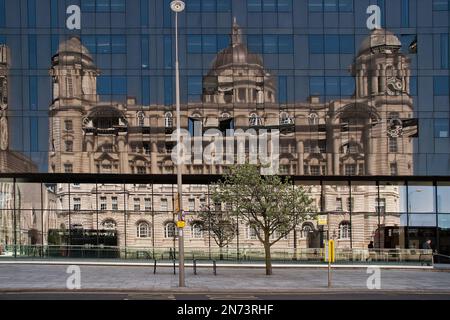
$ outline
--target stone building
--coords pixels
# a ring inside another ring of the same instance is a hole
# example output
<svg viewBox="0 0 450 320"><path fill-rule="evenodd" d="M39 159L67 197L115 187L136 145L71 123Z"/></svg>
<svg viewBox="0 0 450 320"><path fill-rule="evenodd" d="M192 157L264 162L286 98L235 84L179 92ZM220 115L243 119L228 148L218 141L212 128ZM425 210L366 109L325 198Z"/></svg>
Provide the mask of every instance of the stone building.
<svg viewBox="0 0 450 320"><path fill-rule="evenodd" d="M212 140L202 135L207 129L229 130L268 129L279 130L279 174L298 175L412 175L413 138L417 133L417 124L413 116L413 101L410 94L410 59L400 51L401 43L395 35L384 29L374 30L363 42L351 68L351 74L355 78L356 88L354 96L330 101L322 101L313 95L308 101L291 104L276 103L276 83L273 76L264 67L261 57L248 51L240 27L234 21L229 47L218 53L203 81L203 103L185 103L181 109L181 127L193 133L192 128L201 128L200 145L206 147ZM174 106L157 105L141 106L131 97L124 103L100 101L95 82L101 71L97 69L91 55L76 36L61 43L52 59L53 99L50 110L49 172L164 174L175 173L171 153L174 143L171 137L175 126ZM172 207L173 185L59 185L57 189L59 214L62 223L67 227L80 226L86 229L117 229L118 237L117 244L121 246L150 247L169 247L174 244L174 231ZM384 186L380 195L369 187L357 187L350 191L340 186L325 186L322 207L319 202L320 191L312 185L309 190L319 210L332 212L330 233L337 239L340 247L366 248L369 241L374 241L377 235L383 234L375 244L380 247L399 246L403 244L388 244L383 233L388 228L401 229L398 187ZM283 248L320 246L320 235L315 221L308 221L299 226L298 233L280 241L277 246ZM196 212L208 199L207 186L185 186L184 206L190 212ZM183 173L196 174L222 174L226 165L218 163L207 164L192 161L183 166ZM210 238L203 234L192 213L187 238L187 247L201 248L209 244ZM259 247L253 231L242 224L239 239L241 246ZM383 219L379 221L377 210L383 210ZM245 146L246 157L253 152Z"/></svg>
<svg viewBox="0 0 450 320"><path fill-rule="evenodd" d="M9 134L10 136L8 118L8 102L9 92L8 79L10 64L10 51L8 47L4 45L0 45L0 172L6 173L7 172L35 172L37 169L34 163L21 153L11 150L9 146Z"/></svg>
<svg viewBox="0 0 450 320"><path fill-rule="evenodd" d="M15 184L11 181L0 181L0 245L11 245L15 243L18 245L41 244L47 244L47 237L49 229L57 227L56 204L56 199L55 194L52 189L45 186L38 184L24 183L18 182ZM28 173L37 171L36 165L26 156L19 152L10 149L9 143L10 133L8 122L8 98L9 94L8 81L10 62L10 51L8 47L4 45L0 45L0 173Z"/></svg>

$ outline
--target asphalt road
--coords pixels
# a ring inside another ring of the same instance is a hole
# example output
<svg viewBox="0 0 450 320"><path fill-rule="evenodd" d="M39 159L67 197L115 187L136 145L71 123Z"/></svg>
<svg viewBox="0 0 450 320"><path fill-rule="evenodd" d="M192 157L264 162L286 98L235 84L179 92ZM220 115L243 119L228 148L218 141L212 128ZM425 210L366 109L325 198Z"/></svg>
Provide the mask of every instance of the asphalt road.
<svg viewBox="0 0 450 320"><path fill-rule="evenodd" d="M118 293L92 292L27 292L23 293L19 292L0 293L0 300L174 300L178 301L201 300L282 300L410 300L450 300L450 290L448 293L432 292L424 292L412 293L379 291L381 292L317 292L265 294L214 293L176 294L170 293L164 294L131 292L127 293L122 292Z"/></svg>

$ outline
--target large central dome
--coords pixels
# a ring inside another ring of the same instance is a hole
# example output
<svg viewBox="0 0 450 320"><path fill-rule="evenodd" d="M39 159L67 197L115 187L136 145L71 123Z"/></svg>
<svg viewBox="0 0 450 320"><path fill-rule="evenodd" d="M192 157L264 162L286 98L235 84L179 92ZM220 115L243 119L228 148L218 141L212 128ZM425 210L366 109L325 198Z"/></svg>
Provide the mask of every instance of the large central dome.
<svg viewBox="0 0 450 320"><path fill-rule="evenodd" d="M259 55L255 54L249 53L247 47L242 40L242 32L240 28L235 19L233 25L231 40L230 46L218 53L212 64L212 73L214 70L233 67L233 65L241 67L244 65L251 65L256 66L263 67L263 63L262 59Z"/></svg>
<svg viewBox="0 0 450 320"><path fill-rule="evenodd" d="M275 84L273 79L269 73L265 71L263 64L263 59L258 55L249 52L246 45L242 42L242 32L235 18L233 23L230 44L228 47L217 54L207 75L203 79L203 101L217 103L254 103L275 102Z"/></svg>

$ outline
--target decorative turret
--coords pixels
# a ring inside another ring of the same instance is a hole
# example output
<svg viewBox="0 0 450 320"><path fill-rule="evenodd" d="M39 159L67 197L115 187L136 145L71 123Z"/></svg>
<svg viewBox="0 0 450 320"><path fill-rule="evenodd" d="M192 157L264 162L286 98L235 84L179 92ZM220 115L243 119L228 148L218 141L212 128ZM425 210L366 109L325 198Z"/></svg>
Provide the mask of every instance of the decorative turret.
<svg viewBox="0 0 450 320"><path fill-rule="evenodd" d="M352 67L352 75L356 77L356 98L370 97L382 95L396 96L404 94L410 94L409 81L410 73L409 69L410 59L402 53L400 51L402 45L398 38L391 32L383 29L375 29L362 43L357 57Z"/></svg>
<svg viewBox="0 0 450 320"><path fill-rule="evenodd" d="M79 37L74 36L60 44L57 52L52 59L52 66L50 74L53 78L53 101L64 99L73 99L93 101L98 101L96 88L99 71L95 65L92 57L86 47L82 45Z"/></svg>

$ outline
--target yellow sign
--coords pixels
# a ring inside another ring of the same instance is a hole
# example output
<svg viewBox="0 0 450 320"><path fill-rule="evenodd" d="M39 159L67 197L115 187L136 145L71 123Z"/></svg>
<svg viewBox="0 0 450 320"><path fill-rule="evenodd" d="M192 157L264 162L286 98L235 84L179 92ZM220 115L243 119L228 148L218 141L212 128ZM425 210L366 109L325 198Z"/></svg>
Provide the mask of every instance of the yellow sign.
<svg viewBox="0 0 450 320"><path fill-rule="evenodd" d="M325 249L324 247L325 253L325 262L335 263L335 242L334 240L330 240L326 243L325 244Z"/></svg>
<svg viewBox="0 0 450 320"><path fill-rule="evenodd" d="M318 225L327 225L327 215L319 215L318 218Z"/></svg>
<svg viewBox="0 0 450 320"><path fill-rule="evenodd" d="M180 221L182 220L178 221L177 222L177 227L180 228L184 228L186 223L184 222L186 221Z"/></svg>
<svg viewBox="0 0 450 320"><path fill-rule="evenodd" d="M334 263L335 261L335 244L334 240L329 240L328 251L329 249L328 255L330 262Z"/></svg>

